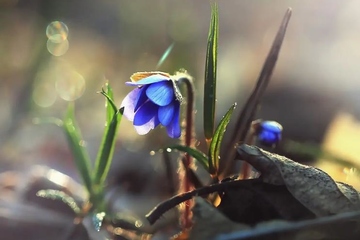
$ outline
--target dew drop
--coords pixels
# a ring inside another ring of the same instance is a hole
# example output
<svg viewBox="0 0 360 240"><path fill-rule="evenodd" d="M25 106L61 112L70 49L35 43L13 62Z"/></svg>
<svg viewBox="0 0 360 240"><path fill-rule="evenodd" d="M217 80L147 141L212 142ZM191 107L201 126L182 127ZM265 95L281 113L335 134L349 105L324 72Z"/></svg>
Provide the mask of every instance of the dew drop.
<svg viewBox="0 0 360 240"><path fill-rule="evenodd" d="M150 151L150 155L153 156L155 155L155 151Z"/></svg>
<svg viewBox="0 0 360 240"><path fill-rule="evenodd" d="M171 151L172 153L172 149L171 148L167 148L166 151L170 153Z"/></svg>
<svg viewBox="0 0 360 240"><path fill-rule="evenodd" d="M82 140L80 140L79 143L80 146L85 147L86 145L86 141Z"/></svg>
<svg viewBox="0 0 360 240"><path fill-rule="evenodd" d="M144 224L140 221L138 220L136 220L134 226L135 224L135 227L139 228Z"/></svg>

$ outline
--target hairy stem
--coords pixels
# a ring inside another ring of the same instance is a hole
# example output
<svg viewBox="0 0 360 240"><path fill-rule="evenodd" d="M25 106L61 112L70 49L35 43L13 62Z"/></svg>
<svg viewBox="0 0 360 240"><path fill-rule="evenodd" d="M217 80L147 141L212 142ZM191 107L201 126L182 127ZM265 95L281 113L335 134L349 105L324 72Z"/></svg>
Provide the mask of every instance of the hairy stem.
<svg viewBox="0 0 360 240"><path fill-rule="evenodd" d="M186 87L187 93L186 115L185 119L186 123L185 128L184 142L186 146L191 147L193 139L192 132L193 134L194 110L194 89L191 77L185 74L181 74L178 80L180 83L184 83ZM183 161L180 165L180 169L184 168L183 174L184 176L180 185L179 193L189 192L193 189L193 185L190 178L189 173L193 161L189 154L185 154ZM194 202L190 199L185 202L184 210L181 215L181 224L184 229L192 227L191 214L191 208Z"/></svg>

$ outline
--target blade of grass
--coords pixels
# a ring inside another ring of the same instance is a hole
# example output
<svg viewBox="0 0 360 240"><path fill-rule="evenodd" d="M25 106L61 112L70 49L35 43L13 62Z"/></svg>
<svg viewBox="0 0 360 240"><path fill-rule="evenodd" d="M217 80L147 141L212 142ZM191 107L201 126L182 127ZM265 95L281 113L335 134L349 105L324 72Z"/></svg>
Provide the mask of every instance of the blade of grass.
<svg viewBox="0 0 360 240"><path fill-rule="evenodd" d="M59 200L66 204L69 208L71 208L74 213L78 215L81 211L75 200L70 196L64 192L62 191L50 189L45 189L47 190L41 190L36 193L36 197L37 196L44 198L55 200Z"/></svg>
<svg viewBox="0 0 360 240"><path fill-rule="evenodd" d="M106 113L106 127L112 120L113 116L117 110L117 108L114 102L113 101L113 91L109 84L107 82L105 85L105 91L103 88L102 91L100 93L104 96L106 97L107 101L105 101Z"/></svg>
<svg viewBox="0 0 360 240"><path fill-rule="evenodd" d="M205 137L209 143L213 137L214 127L215 109L216 97L216 85L217 63L218 35L219 33L218 8L217 3L214 3L211 8L211 20L209 30L207 49L205 68L204 94L204 108L203 117L204 121L203 123Z"/></svg>
<svg viewBox="0 0 360 240"><path fill-rule="evenodd" d="M117 130L121 120L124 108L122 108L118 111L113 101L112 94L112 90L108 84L106 93L104 90L100 93L106 97L107 107L107 116L104 133L98 154L96 159L94 173L94 180L95 184L102 186L107 176L112 160L114 149L116 137Z"/></svg>
<svg viewBox="0 0 360 240"><path fill-rule="evenodd" d="M234 131L226 148L227 152L225 152L224 158L226 162L226 166L222 173L223 176L227 176L233 168L234 160L236 152L234 147L237 142L243 142L245 139L248 131L250 127L251 123L254 119L260 100L264 93L270 80L273 71L276 64L281 47L292 12L293 11L289 8L286 12L275 38L272 46L263 66L259 76L257 82L256 86L252 93L248 99L245 105L237 119L235 127L236 131Z"/></svg>
<svg viewBox="0 0 360 240"><path fill-rule="evenodd" d="M217 177L219 165L220 155L220 149L223 137L226 130L227 126L229 123L233 112L236 106L235 102L229 109L222 119L217 127L213 136L213 138L210 144L209 153L209 170L210 174L214 175Z"/></svg>
<svg viewBox="0 0 360 240"><path fill-rule="evenodd" d="M168 149L177 150L184 152L188 154L192 157L196 159L204 168L205 169L209 172L209 164L207 156L205 154L198 150L190 147L179 145L175 145L173 146L167 147Z"/></svg>
<svg viewBox="0 0 360 240"><path fill-rule="evenodd" d="M68 141L69 146L74 157L74 161L81 178L90 196L93 194L91 174L90 167L90 159L88 154L84 146L80 131L76 123L74 115L74 108L73 104L70 104L67 111L64 121L63 127Z"/></svg>
<svg viewBox="0 0 360 240"><path fill-rule="evenodd" d="M160 69L159 68L164 62L170 54L174 47L175 43L172 43L165 51L162 56L159 60L156 66L156 69Z"/></svg>

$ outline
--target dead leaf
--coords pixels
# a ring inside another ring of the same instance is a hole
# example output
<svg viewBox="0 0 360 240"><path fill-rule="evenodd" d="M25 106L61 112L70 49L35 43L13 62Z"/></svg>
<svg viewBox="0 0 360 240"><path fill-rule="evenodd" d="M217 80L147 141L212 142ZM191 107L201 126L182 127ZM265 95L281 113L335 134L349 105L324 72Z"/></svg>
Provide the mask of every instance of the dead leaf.
<svg viewBox="0 0 360 240"><path fill-rule="evenodd" d="M243 144L237 148L237 150L242 160L246 161L259 171L264 182L276 185L285 185L291 194L301 203L316 215L317 217L326 216L339 213L360 210L360 199L359 194L352 186L342 183L334 181L328 174L321 170L310 166L306 166L293 161L285 157L265 151L260 148Z"/></svg>
<svg viewBox="0 0 360 240"><path fill-rule="evenodd" d="M236 186L227 186L221 198L221 202L218 209L231 220L237 222L253 226L258 223L271 220L280 219L292 221L296 221L315 218L315 214L314 214L304 206L296 199L293 196L284 185L274 185L265 183L259 179L249 179L245 180L234 180L240 183Z"/></svg>

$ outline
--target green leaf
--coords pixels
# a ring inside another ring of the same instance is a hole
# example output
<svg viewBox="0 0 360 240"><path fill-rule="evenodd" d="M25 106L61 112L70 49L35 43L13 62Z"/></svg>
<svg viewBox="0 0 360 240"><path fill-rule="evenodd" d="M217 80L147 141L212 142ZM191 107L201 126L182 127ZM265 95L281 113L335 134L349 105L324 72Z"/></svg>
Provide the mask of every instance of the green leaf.
<svg viewBox="0 0 360 240"><path fill-rule="evenodd" d="M107 93L103 90L101 93L106 97L107 107L107 116L106 120L104 133L98 154L96 160L95 164L94 177L94 181L96 185L102 186L106 178L111 164L116 140L116 136L117 130L121 120L124 108L118 110L113 101L112 92L111 86L107 85Z"/></svg>
<svg viewBox="0 0 360 240"><path fill-rule="evenodd" d="M105 126L107 126L112 120L113 115L117 112L117 108L116 105L113 100L113 91L109 84L107 82L105 85L105 91L103 88L101 92L100 93L108 100L105 102L106 112L106 121Z"/></svg>
<svg viewBox="0 0 360 240"><path fill-rule="evenodd" d="M105 212L98 212L100 213L96 213L92 215L92 222L94 227L96 231L100 231L103 221L106 215Z"/></svg>
<svg viewBox="0 0 360 240"><path fill-rule="evenodd" d="M174 145L167 148L173 150L178 150L184 152L188 154L198 161L208 172L209 170L209 163L208 158L205 154L198 150L190 147L179 145Z"/></svg>
<svg viewBox="0 0 360 240"><path fill-rule="evenodd" d="M68 142L69 146L74 157L74 160L78 171L89 194L91 195L93 194L91 174L90 167L90 159L88 154L84 146L84 141L82 140L81 133L76 123L74 116L74 109L73 104L70 104L68 108L67 113L65 117L63 126Z"/></svg>
<svg viewBox="0 0 360 240"><path fill-rule="evenodd" d="M217 175L219 167L219 162L220 158L219 153L220 155L220 149L223 137L226 130L226 128L230 121L233 112L236 106L236 103L234 103L227 112L222 119L217 127L212 140L210 144L209 153L209 170L210 174L212 174Z"/></svg>
<svg viewBox="0 0 360 240"><path fill-rule="evenodd" d="M205 137L209 142L213 136L214 128L215 111L216 95L216 86L217 64L217 59L218 39L219 29L218 12L218 8L217 3L212 4L211 19L208 38L206 61L205 66L204 96L204 113L203 117L204 121L204 131Z"/></svg>
<svg viewBox="0 0 360 240"><path fill-rule="evenodd" d="M36 197L37 196L44 198L55 200L59 200L63 202L67 205L73 210L75 214L80 214L81 211L75 200L70 196L64 192L62 191L50 189L46 189L48 190L41 190L36 193Z"/></svg>

